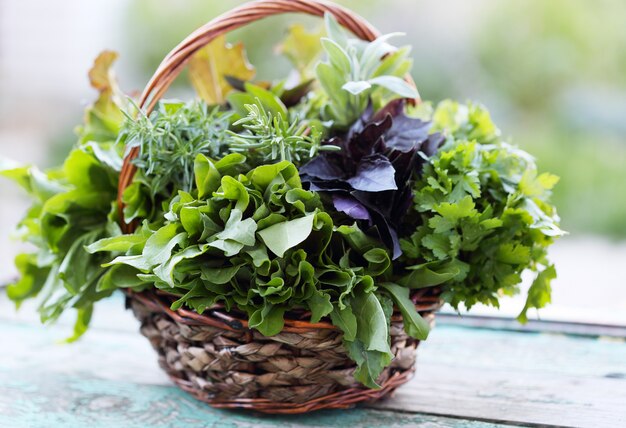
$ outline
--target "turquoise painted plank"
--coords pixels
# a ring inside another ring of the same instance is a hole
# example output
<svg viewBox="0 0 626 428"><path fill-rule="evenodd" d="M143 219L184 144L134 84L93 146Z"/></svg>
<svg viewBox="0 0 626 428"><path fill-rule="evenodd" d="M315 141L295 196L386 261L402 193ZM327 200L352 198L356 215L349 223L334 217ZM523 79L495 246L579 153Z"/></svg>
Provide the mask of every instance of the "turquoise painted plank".
<svg viewBox="0 0 626 428"><path fill-rule="evenodd" d="M213 410L173 388L157 366L155 355L146 340L137 333L138 324L123 308L122 299L114 299L100 312L94 329L76 344L60 345L56 342L68 332L67 327L42 328L27 312L13 318L6 311L0 315L0 335L4 346L0 358L0 419L0 426L53 426L49 424L35 425L44 419L61 420L62 426L83 426L87 419L95 427L103 417L99 408L117 407L115 397L125 397L125 407L150 396L149 403L160 403L155 410L144 402L137 404L138 412L124 426L142 426L141 412L160 415L158 420L168 421L169 414L188 414L179 407L194 404L200 413L196 420L207 420L205 426L260 426L299 426L378 426L389 426L396 417L399 424L411 426L423 421L434 426L464 426L468 417L511 422L579 426L626 426L626 345L623 340L600 340L569 336L478 330L458 327L438 326L419 350L417 375L413 381L399 390L396 397L381 404L383 410L402 410L390 417L390 413L364 409L317 414L320 420L307 417L280 419L254 418L245 422L250 415ZM418 419L425 417L411 414L416 412L454 416L462 419ZM94 387L99 393L90 393L85 385ZM219 423L207 416L208 411ZM118 421L125 421L120 412ZM368 425L367 418L376 422Z"/></svg>
<svg viewBox="0 0 626 428"><path fill-rule="evenodd" d="M442 325L436 325L425 342L419 346L418 358L420 363L429 364L460 365L477 370L486 370L493 369L520 372L536 372L554 375L559 374L566 375L603 377L609 375L626 376L626 340L615 338L592 338L550 333L534 333L481 329Z"/></svg>
<svg viewBox="0 0 626 428"><path fill-rule="evenodd" d="M214 409L196 400L174 387L145 385L128 382L103 380L87 377L61 376L42 376L38 374L16 374L10 371L0 370L0 427L54 428L59 427L69 428L150 427L158 428L175 427L265 428L270 427L405 427L426 426L434 428L443 427L491 428L503 425L425 415L398 413L361 408L337 411L322 411L300 416L267 416L245 412Z"/></svg>

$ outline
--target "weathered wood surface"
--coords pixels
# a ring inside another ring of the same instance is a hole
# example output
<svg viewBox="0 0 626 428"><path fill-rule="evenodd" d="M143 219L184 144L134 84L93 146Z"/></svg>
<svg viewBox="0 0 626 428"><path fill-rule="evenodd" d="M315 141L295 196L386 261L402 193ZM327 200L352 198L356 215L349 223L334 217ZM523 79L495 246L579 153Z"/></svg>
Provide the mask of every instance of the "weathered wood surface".
<svg viewBox="0 0 626 428"><path fill-rule="evenodd" d="M157 366L155 356L147 341L137 333L137 323L123 308L122 299L113 299L95 318L94 327L83 340L70 346L56 343L67 334L67 321L54 328L41 328L28 307L16 316L7 302L0 302L0 427L108 426L133 427L147 426L162 427L174 426L227 427L303 426L310 427L335 426L349 427L406 426L461 426L482 427L506 424L597 427L626 427L626 344L622 338L600 339L550 334L504 332L439 325L420 349L417 376L392 398L373 408L323 412L297 417L270 417L211 409L172 386Z"/></svg>

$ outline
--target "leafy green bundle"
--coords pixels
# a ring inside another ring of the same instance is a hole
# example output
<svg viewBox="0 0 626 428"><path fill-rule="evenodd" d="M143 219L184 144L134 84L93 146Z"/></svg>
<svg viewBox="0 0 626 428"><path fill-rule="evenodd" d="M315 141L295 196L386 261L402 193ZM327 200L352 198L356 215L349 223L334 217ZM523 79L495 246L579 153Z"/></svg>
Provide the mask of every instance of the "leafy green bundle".
<svg viewBox="0 0 626 428"><path fill-rule="evenodd" d="M92 84L101 92L98 101L88 109L78 142L62 168L44 173L32 167L0 164L0 173L19 182L35 199L19 228L22 239L35 245L37 251L16 257L21 278L7 288L9 297L18 303L40 295L42 322L54 321L67 308L78 309L74 340L86 330L95 302L121 288L139 291L158 289L171 294L173 311L185 307L202 314L217 305L246 315L250 326L267 336L281 332L288 311L310 312L312 323L326 318L342 331L345 348L357 365L355 379L375 389L379 374L392 360L389 329L393 310L401 312L406 333L425 340L429 329L411 301L412 289L441 286L443 298L456 307L480 302L497 306L500 293L516 294L524 269L538 272L520 319L525 321L527 309L549 303L550 281L556 273L546 258L546 248L560 232L555 209L547 201L556 177L537 173L532 157L502 141L486 110L479 106L444 102L431 113L408 106L402 98L418 95L401 77L410 69L409 48L392 48L387 35L369 44L347 36L331 16L326 16L326 37L316 44L299 42L298 37L311 37L295 26L282 49L293 60L301 78L296 84L251 82L254 72L240 48L215 41L192 59L190 77L202 100L189 103L164 101L147 117L120 93L109 69L116 55L104 52L90 73ZM132 147L138 150L136 175L121 196L124 208L120 215L116 202L118 180L123 157ZM231 65L228 77L211 61L220 56ZM122 234L119 222L141 224L133 234ZM325 51L327 61L313 63Z"/></svg>

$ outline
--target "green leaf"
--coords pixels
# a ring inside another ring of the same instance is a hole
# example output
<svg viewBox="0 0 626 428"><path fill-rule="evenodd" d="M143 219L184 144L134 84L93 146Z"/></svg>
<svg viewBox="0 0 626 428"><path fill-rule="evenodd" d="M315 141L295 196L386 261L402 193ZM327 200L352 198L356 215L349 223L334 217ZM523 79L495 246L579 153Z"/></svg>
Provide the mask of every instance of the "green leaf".
<svg viewBox="0 0 626 428"><path fill-rule="evenodd" d="M242 265L227 266L214 268L207 267L204 263L201 267L201 278L204 280L214 284L226 284L232 280L241 267Z"/></svg>
<svg viewBox="0 0 626 428"><path fill-rule="evenodd" d="M364 45L363 51L361 55L360 65L364 72L365 72L369 75L372 69L377 67L385 56L395 51L395 47L391 46L388 42L391 38L404 35L404 33L394 32L396 33L389 33L378 37L374 40Z"/></svg>
<svg viewBox="0 0 626 428"><path fill-rule="evenodd" d="M383 87L387 89L393 93L405 98L417 98L419 95L416 89L408 83L402 79L398 77L392 76L379 76L369 79L367 82L371 85L377 85Z"/></svg>
<svg viewBox="0 0 626 428"><path fill-rule="evenodd" d="M239 153L229 153L214 163L215 166L220 173L220 174L225 175L236 176L237 169L243 167L246 160L245 156Z"/></svg>
<svg viewBox="0 0 626 428"><path fill-rule="evenodd" d="M276 180L279 176L283 178L286 183L293 188L300 188L302 187L298 171L293 163L286 161L282 161L274 164L262 165L257 167L248 175L252 183L256 186L265 191L268 186Z"/></svg>
<svg viewBox="0 0 626 428"><path fill-rule="evenodd" d="M352 248L362 254L374 248L378 247L379 244L377 240L367 235L360 229L356 223L350 226L344 225L337 227L337 232L344 236Z"/></svg>
<svg viewBox="0 0 626 428"><path fill-rule="evenodd" d="M341 329L344 335L344 340L348 342L352 342L356 339L357 331L357 321L351 307L347 306L342 309L334 308L330 314L332 323Z"/></svg>
<svg viewBox="0 0 626 428"><path fill-rule="evenodd" d="M389 330L388 323L380 303L376 296L372 293L357 293L352 300L352 305L355 316L357 320L357 338L364 344L367 351L376 351L387 354L392 356L389 346Z"/></svg>
<svg viewBox="0 0 626 428"><path fill-rule="evenodd" d="M139 289L148 286L152 286L152 283L147 283L136 276L140 272L132 267L125 265L115 265L108 269L98 282L96 290L98 291L115 290L119 288L128 288Z"/></svg>
<svg viewBox="0 0 626 428"><path fill-rule="evenodd" d="M325 92L327 93L329 97L335 101L335 103L345 102L347 104L348 100L348 96L342 87L345 83L340 74L336 73L335 69L330 64L321 62L316 67L315 71L318 79ZM339 114L338 110L336 113Z"/></svg>
<svg viewBox="0 0 626 428"><path fill-rule="evenodd" d="M93 312L93 304L89 304L82 308L77 309L77 318L75 322L73 331L73 335L65 340L68 344L77 340L87 331Z"/></svg>
<svg viewBox="0 0 626 428"><path fill-rule="evenodd" d="M100 252L127 252L134 248L141 246L146 242L146 237L139 234L128 234L107 238L101 239L85 247L85 249L88 253L92 254Z"/></svg>
<svg viewBox="0 0 626 428"><path fill-rule="evenodd" d="M11 180L12 180L25 190L28 194L32 194L33 192L31 177L31 167L22 165L12 160L0 157L0 175Z"/></svg>
<svg viewBox="0 0 626 428"><path fill-rule="evenodd" d="M220 190L216 194L232 201L236 201L235 208L243 212L248 207L249 201L249 197L248 190L243 185L243 184L234 178L229 176L224 176L221 181L221 185Z"/></svg>
<svg viewBox="0 0 626 428"><path fill-rule="evenodd" d="M284 119L287 119L287 108L277 95L259 86L248 83L245 83L245 91L251 96L253 101L258 100L264 108L266 110L272 113L273 117L280 116Z"/></svg>
<svg viewBox="0 0 626 428"><path fill-rule="evenodd" d="M374 248L363 254L364 259L369 262L368 270L367 270L370 275L375 276L381 275L387 271L391 266L391 261L387 252L387 251L381 248Z"/></svg>
<svg viewBox="0 0 626 428"><path fill-rule="evenodd" d="M387 291L388 291L395 304L401 311L403 318L404 328L407 334L410 336L420 340L426 340L430 330L430 326L421 316L417 311L409 296L409 289L394 283L384 283L380 285Z"/></svg>
<svg viewBox="0 0 626 428"><path fill-rule="evenodd" d="M153 273L162 281L173 288L177 286L174 276L175 270L178 264L185 260L195 258L205 253L208 247L193 245L185 248L181 251L175 254L167 261L153 268Z"/></svg>
<svg viewBox="0 0 626 428"><path fill-rule="evenodd" d="M111 266L117 264L126 264L140 270L147 271L152 267L166 262L170 258L175 247L183 244L187 237L186 231L178 233L179 227L176 223L171 223L161 228L148 238L141 255L125 256L120 256L103 266Z"/></svg>
<svg viewBox="0 0 626 428"><path fill-rule="evenodd" d="M344 344L348 350L349 354L357 364L357 368L355 372L355 378L365 385L371 388L380 388L376 381L382 371L391 361L393 355L389 346L389 321L378 298L372 292L362 292L355 295L351 303L357 323L357 332L356 339L352 342L345 340Z"/></svg>
<svg viewBox="0 0 626 428"><path fill-rule="evenodd" d="M467 274L469 266L461 261L455 261L439 266L429 263L407 267L406 269L411 271L411 273L400 278L398 283L404 287L415 289L431 287L442 284L453 279L462 280L464 275Z"/></svg>
<svg viewBox="0 0 626 428"><path fill-rule="evenodd" d="M100 164L94 156L80 149L77 149L72 151L64 163L63 169L68 181L75 186L86 191L102 191L109 192L115 188L115 183L112 182L108 171Z"/></svg>
<svg viewBox="0 0 626 428"><path fill-rule="evenodd" d="M214 192L217 191L220 186L222 176L212 161L202 154L198 154L194 163L194 171L196 186L198 190L198 197L203 198L210 195Z"/></svg>
<svg viewBox="0 0 626 428"><path fill-rule="evenodd" d="M265 336L273 336L281 332L284 326L284 320L283 316L285 311L284 307L272 305L273 304L266 304L266 305L252 313L249 318L249 326L252 328L256 328L259 332Z"/></svg>
<svg viewBox="0 0 626 428"><path fill-rule="evenodd" d="M217 295L208 291L202 281L197 281L193 287L185 294L171 304L170 309L175 311L181 308L185 304L194 309L197 313L201 314L208 308L214 305Z"/></svg>
<svg viewBox="0 0 626 428"><path fill-rule="evenodd" d="M372 87L371 83L367 81L349 81L342 85L341 88L346 91L353 95L357 95L362 93L366 91Z"/></svg>
<svg viewBox="0 0 626 428"><path fill-rule="evenodd" d="M325 26L328 37L336 42L339 46L346 47L348 39L345 31L339 24L335 17L331 13L327 12L324 15Z"/></svg>
<svg viewBox="0 0 626 428"><path fill-rule="evenodd" d="M317 290L307 299L307 303L311 313L311 323L315 323L319 322L322 318L330 314L334 310L333 306L331 302L331 298L329 294Z"/></svg>
<svg viewBox="0 0 626 428"><path fill-rule="evenodd" d="M59 266L57 274L64 282L67 289L74 295L78 294L85 285L94 279L95 271L99 271L99 267L90 261L92 257L84 248L93 243L97 236L103 233L99 229L91 232L84 234L74 241Z"/></svg>
<svg viewBox="0 0 626 428"><path fill-rule="evenodd" d="M175 222L164 226L158 230L151 236L147 239L142 255L154 265L163 263L168 260L171 255L173 249L177 246L182 244L186 238L186 232L179 232L179 227Z"/></svg>
<svg viewBox="0 0 626 428"><path fill-rule="evenodd" d="M85 144L89 142L111 142L116 140L124 120L122 110L126 108L125 97L119 88L113 73L112 66L119 55L113 51L104 51L98 55L89 73L91 86L99 91L99 96L97 101L88 107L85 112L84 126L78 128L79 140L79 145Z"/></svg>
<svg viewBox="0 0 626 428"><path fill-rule="evenodd" d="M530 248L521 244L508 243L504 243L497 249L496 258L499 262L510 264L526 264L530 262L531 256L530 252Z"/></svg>
<svg viewBox="0 0 626 428"><path fill-rule="evenodd" d="M129 223L136 219L139 219L147 217L148 213L150 197L148 190L143 183L136 181L128 186L124 191L122 196L122 200L125 206L123 211L124 219L127 223Z"/></svg>
<svg viewBox="0 0 626 428"><path fill-rule="evenodd" d="M543 195L548 190L552 189L559 181L559 177L548 173L544 173L538 176L536 170L532 169L526 169L523 174L519 184L519 189L525 196L532 197L537 197Z"/></svg>
<svg viewBox="0 0 626 428"><path fill-rule="evenodd" d="M226 257L232 257L238 254L244 248L244 244L236 241L230 240L217 240L206 245L218 249L222 251Z"/></svg>
<svg viewBox="0 0 626 428"><path fill-rule="evenodd" d="M35 254L18 254L15 259L15 264L21 276L18 281L7 286L7 296L19 307L24 300L37 296L42 289L50 273L50 266L39 267L37 262L37 258Z"/></svg>
<svg viewBox="0 0 626 428"><path fill-rule="evenodd" d="M275 224L258 232L259 235L270 251L271 251L279 257L283 257L285 252L303 242L310 234L312 230L313 222L315 215L311 214L304 217L280 223Z"/></svg>
<svg viewBox="0 0 626 428"><path fill-rule="evenodd" d="M451 249L451 245L450 240L448 235L436 234L430 234L432 235L425 236L422 240L422 245L426 248L430 249L437 258L441 260L445 260L450 257Z"/></svg>
<svg viewBox="0 0 626 428"><path fill-rule="evenodd" d="M235 208L231 212L228 220L223 231L216 235L218 239L235 241L247 246L253 246L256 242L255 237L255 233L257 229L257 225L252 218L248 218L242 221L242 213L239 209Z"/></svg>
<svg viewBox="0 0 626 428"><path fill-rule="evenodd" d="M376 351L368 351L360 340L356 340L353 342L345 342L344 344L351 358L358 364L354 374L355 379L370 388L375 389L380 388L377 379L384 368L390 364L392 358L389 354Z"/></svg>
<svg viewBox="0 0 626 428"><path fill-rule="evenodd" d="M434 210L442 216L447 219L454 222L466 217L470 217L476 214L475 205L473 201L471 196L466 196L457 203L447 203L449 202L442 203L434 207Z"/></svg>
<svg viewBox="0 0 626 428"><path fill-rule="evenodd" d="M554 265L550 265L538 274L532 284L528 292L528 296L525 305L523 309L517 318L519 322L524 323L528 322L527 311L531 308L535 308L539 309L544 307L551 302L551 281L557 277L556 271Z"/></svg>
<svg viewBox="0 0 626 428"><path fill-rule="evenodd" d="M385 56L376 68L372 74L373 77L387 75L404 76L409 71L412 64L411 61L407 58L411 50L410 46L405 46L394 51Z"/></svg>
<svg viewBox="0 0 626 428"><path fill-rule="evenodd" d="M89 142L84 145L83 149L90 151L97 160L102 164L107 166L117 172L121 171L123 160L114 143L101 143Z"/></svg>
<svg viewBox="0 0 626 428"><path fill-rule="evenodd" d="M190 237L194 237L201 236L204 231L204 224L202 214L198 207L182 207L180 211L179 216L181 224L187 233Z"/></svg>
<svg viewBox="0 0 626 428"><path fill-rule="evenodd" d="M338 44L332 40L328 38L321 38L320 40L322 45L328 54L328 58L332 66L340 70L345 73L349 73L351 69L351 65L349 56L343 48Z"/></svg>

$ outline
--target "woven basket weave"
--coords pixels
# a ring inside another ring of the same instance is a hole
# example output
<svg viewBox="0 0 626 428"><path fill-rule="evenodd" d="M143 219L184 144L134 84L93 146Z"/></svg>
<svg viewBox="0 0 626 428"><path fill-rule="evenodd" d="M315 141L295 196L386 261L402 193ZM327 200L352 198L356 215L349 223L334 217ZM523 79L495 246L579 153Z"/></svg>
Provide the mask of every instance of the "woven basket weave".
<svg viewBox="0 0 626 428"><path fill-rule="evenodd" d="M281 333L268 337L248 328L245 315L224 312L218 307L201 314L185 310L172 311L168 308L174 297L150 293L129 294L129 303L135 315L141 322L141 333L149 339L159 356L159 364L177 385L197 398L219 408L246 408L268 413L293 414L328 408L348 408L359 402L378 400L388 395L412 377L419 341L406 335L400 314L393 314L390 331L392 351L395 357L379 378L380 389L368 389L353 378L355 366L342 345L342 333L330 323L313 324L299 319L310 315L305 312L285 314L285 327ZM429 289L412 296L420 314L432 324L435 312L441 304L436 289Z"/></svg>
<svg viewBox="0 0 626 428"><path fill-rule="evenodd" d="M327 408L346 408L360 402L381 399L409 380L413 372L418 341L405 335L400 313L394 313L390 329L392 353L396 356L379 378L380 389L368 389L353 379L355 363L350 359L342 345L342 332L328 322L309 324L310 313L294 311L285 314L285 328L278 335L267 337L248 327L245 314L225 311L218 305L201 314L183 309L172 311L169 306L175 297L159 291L153 290L141 293L127 291L128 305L141 322L141 330L158 352L160 365L179 387L215 407L253 409L261 412L292 414ZM372 41L379 35L378 31L360 17L338 5L317 0L259 0L239 7L218 17L196 30L166 56L147 85L138 104L148 115L194 53L220 35L265 17L290 12L298 12L318 16L331 13L341 25L363 40ZM415 291L412 299L421 315L432 324L435 312L441 305L438 288ZM133 148L125 158L119 181L118 205L122 219L122 193L132 181L136 168L132 162L139 152ZM121 223L122 229L129 234L137 225Z"/></svg>

